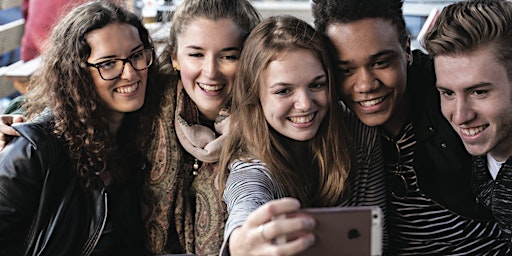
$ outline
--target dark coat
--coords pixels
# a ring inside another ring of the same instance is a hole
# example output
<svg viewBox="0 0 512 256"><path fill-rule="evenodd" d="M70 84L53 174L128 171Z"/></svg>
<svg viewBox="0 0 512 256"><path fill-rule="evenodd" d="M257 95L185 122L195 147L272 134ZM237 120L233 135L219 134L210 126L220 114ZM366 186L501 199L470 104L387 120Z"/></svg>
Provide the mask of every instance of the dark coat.
<svg viewBox="0 0 512 256"><path fill-rule="evenodd" d="M135 169L133 177L128 177L126 182L96 189L84 189L75 171L71 167L65 145L47 130L48 122L43 122L22 124L14 127L22 136L14 139L0 154L0 255L89 255L95 247L104 228L108 212L114 231L111 241L115 250L107 255L143 255L142 225L139 208L137 173Z"/></svg>
<svg viewBox="0 0 512 256"><path fill-rule="evenodd" d="M415 153L414 168L418 177L418 183L421 190L427 195L446 208L468 218L484 220L493 219L491 212L478 202L471 186L472 160L471 155L466 151L461 139L441 113L439 92L435 87L435 76L432 58L418 51L413 51L414 59L413 64L409 69L408 77L413 79L408 79L407 92L411 98L411 109L409 115L413 123L417 140Z"/></svg>

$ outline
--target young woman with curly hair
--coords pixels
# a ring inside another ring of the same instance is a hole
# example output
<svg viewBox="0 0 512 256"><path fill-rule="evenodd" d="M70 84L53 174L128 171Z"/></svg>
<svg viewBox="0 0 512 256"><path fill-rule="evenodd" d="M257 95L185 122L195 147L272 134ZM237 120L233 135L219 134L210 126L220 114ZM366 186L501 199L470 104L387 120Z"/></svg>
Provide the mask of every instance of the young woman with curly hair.
<svg viewBox="0 0 512 256"><path fill-rule="evenodd" d="M97 1L78 6L63 18L51 33L49 46L43 55L40 69L32 82L32 88L27 96L24 107L29 121L14 127L22 135L13 139L0 154L0 255L144 255L144 249L138 192L141 172L148 166L143 156L145 140L144 131L149 130L153 122L152 118L157 111L160 88L156 80L159 76L152 44L148 32L136 15L113 3L106 1Z"/></svg>

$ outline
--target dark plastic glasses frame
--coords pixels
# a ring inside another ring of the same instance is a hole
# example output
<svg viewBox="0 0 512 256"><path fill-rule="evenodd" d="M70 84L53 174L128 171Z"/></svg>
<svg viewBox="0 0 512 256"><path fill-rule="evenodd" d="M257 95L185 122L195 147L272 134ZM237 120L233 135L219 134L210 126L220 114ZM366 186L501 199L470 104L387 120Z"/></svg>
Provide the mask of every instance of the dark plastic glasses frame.
<svg viewBox="0 0 512 256"><path fill-rule="evenodd" d="M86 61L86 62L83 63L88 67L92 67L96 68L102 79L107 81L114 80L118 78L123 74L125 65L126 63L130 63L130 64L134 70L139 71L141 71L147 69L152 65L154 57L154 49L152 48L145 48L143 49L135 52L126 58L114 58L97 63L90 63ZM123 63L121 71L118 75L112 78L107 79L103 77L103 76L100 69L102 64L103 64L110 61L122 61ZM150 56L151 58L148 65L145 68L137 69L131 61L134 55L138 54L144 51L148 51L149 49Z"/></svg>

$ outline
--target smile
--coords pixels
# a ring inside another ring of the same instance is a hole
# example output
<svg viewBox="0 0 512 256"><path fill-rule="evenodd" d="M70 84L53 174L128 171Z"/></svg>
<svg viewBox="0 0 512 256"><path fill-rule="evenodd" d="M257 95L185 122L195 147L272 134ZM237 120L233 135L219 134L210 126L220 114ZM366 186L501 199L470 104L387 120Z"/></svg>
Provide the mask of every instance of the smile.
<svg viewBox="0 0 512 256"><path fill-rule="evenodd" d="M197 83L198 86L202 89L206 91L218 91L222 90L225 86L224 84L220 85L210 85L201 83Z"/></svg>
<svg viewBox="0 0 512 256"><path fill-rule="evenodd" d="M301 124L311 122L314 118L316 114L316 112L305 116L291 117L288 118L291 122Z"/></svg>
<svg viewBox="0 0 512 256"><path fill-rule="evenodd" d="M362 106L365 107L370 107L376 105L380 103L384 100L385 96L379 98L366 101L357 102Z"/></svg>
<svg viewBox="0 0 512 256"><path fill-rule="evenodd" d="M139 83L135 83L135 84L128 86L118 87L120 88L115 88L114 91L122 94L126 94L131 93L135 91L136 91L139 86Z"/></svg>
<svg viewBox="0 0 512 256"><path fill-rule="evenodd" d="M483 125L478 127L472 128L460 128L460 131L465 135L469 136L473 136L480 133L481 132L488 126L485 125Z"/></svg>

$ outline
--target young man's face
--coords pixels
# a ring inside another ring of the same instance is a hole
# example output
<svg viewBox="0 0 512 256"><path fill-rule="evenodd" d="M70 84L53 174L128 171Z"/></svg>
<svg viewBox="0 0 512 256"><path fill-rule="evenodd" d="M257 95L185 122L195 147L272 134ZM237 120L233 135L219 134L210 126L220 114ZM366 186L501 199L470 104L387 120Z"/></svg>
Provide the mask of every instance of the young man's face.
<svg viewBox="0 0 512 256"><path fill-rule="evenodd" d="M441 95L441 108L444 115L461 138L468 152L473 155L483 155L488 153L498 161L505 161L512 153L512 84L505 67L496 59L495 54L490 46L486 46L475 51L458 55L443 55L434 57L437 80L437 87Z"/></svg>
<svg viewBox="0 0 512 256"><path fill-rule="evenodd" d="M362 122L370 126L382 126L390 132L397 133L401 128L407 114L406 107L402 105L407 82L407 66L411 56L408 43L404 48L400 43L395 26L388 20L377 18L369 18L358 21L347 23L334 23L327 26L326 33L334 45L337 51L337 71L341 76L341 91L345 102L357 115Z"/></svg>

